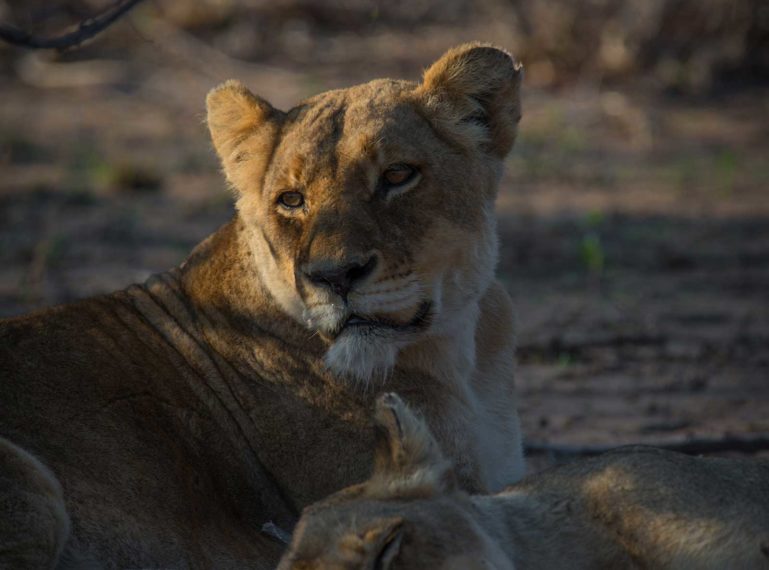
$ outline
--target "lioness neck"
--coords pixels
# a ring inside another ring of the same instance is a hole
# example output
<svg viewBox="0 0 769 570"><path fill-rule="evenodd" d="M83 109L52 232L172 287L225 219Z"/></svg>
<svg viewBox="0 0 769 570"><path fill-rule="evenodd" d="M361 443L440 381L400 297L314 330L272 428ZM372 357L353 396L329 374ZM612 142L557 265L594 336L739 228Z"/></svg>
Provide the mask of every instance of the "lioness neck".
<svg viewBox="0 0 769 570"><path fill-rule="evenodd" d="M180 268L180 279L182 287L194 306L195 313L210 321L226 323L230 329L243 337L261 336L267 333L299 347L304 351L317 351L320 355L325 348L321 339L308 339L307 331L281 309L262 282L254 257L244 239L242 222L238 215L197 246Z"/></svg>
<svg viewBox="0 0 769 570"><path fill-rule="evenodd" d="M398 365L406 369L414 369L425 374L429 374L446 383L462 389L468 386L476 363L476 354L475 335L480 311L478 302L474 301L467 304L462 313L456 317L456 325L452 329L440 332L403 349L399 355Z"/></svg>

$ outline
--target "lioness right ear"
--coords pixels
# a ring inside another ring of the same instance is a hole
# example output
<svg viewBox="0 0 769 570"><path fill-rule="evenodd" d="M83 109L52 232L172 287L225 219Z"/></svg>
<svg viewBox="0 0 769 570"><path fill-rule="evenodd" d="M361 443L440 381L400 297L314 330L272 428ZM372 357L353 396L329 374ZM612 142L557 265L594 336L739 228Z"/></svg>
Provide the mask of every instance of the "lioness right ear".
<svg viewBox="0 0 769 570"><path fill-rule="evenodd" d="M505 51L486 44L472 43L462 45L450 50L425 71L423 81L417 91L432 116L437 118L441 127L461 140L488 150L499 157L504 157L512 148L521 114L519 89L522 77L522 65Z"/></svg>
<svg viewBox="0 0 769 570"><path fill-rule="evenodd" d="M254 170L264 166L271 152L282 114L267 102L252 93L242 84L235 80L229 80L209 92L206 98L207 114L207 122L213 144L221 161L227 180L240 191L246 190L245 182L252 179Z"/></svg>

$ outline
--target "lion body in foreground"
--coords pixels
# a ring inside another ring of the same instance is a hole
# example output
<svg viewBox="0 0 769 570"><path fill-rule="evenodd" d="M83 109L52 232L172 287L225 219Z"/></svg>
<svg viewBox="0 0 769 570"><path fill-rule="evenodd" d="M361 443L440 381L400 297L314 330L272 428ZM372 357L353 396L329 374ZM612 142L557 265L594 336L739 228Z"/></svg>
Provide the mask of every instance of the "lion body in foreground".
<svg viewBox="0 0 769 570"><path fill-rule="evenodd" d="M378 399L376 416L379 433L374 471L367 482L349 487L306 509L278 570L363 570L368 568L410 570L563 570L642 569L668 570L727 569L759 570L769 568L769 461L694 457L649 447L629 446L533 475L495 495L470 495L457 488L452 462L444 456L426 424L392 392Z"/></svg>
<svg viewBox="0 0 769 570"><path fill-rule="evenodd" d="M201 244L181 267L119 292L2 322L0 337L0 500L12 507L0 519L0 567L72 567L93 562L106 567L274 567L283 546L258 531L267 521L290 530L301 507L366 477L373 450L369 415L378 386L398 391L427 418L443 447L456 463L461 484L469 490L497 490L524 473L513 383L513 321L509 297L492 277L498 251L493 206L503 159L512 146L519 117L519 67L502 51L478 44L453 49L426 71L422 83L382 80L320 95L284 114L233 81L208 95L208 125L227 178L238 196L236 217Z"/></svg>

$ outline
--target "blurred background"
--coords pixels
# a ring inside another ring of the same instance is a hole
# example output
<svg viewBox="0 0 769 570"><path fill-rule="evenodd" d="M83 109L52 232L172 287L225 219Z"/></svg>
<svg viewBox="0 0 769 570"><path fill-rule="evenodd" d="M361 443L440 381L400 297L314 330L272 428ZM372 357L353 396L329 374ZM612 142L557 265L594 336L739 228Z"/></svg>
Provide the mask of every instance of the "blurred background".
<svg viewBox="0 0 769 570"><path fill-rule="evenodd" d="M510 49L525 65L524 112L518 143L509 159L498 202L502 248L499 273L518 306L521 414L529 441L573 445L769 438L769 2L758 0L338 0L146 0L87 45L62 53L23 50L0 44L0 316L8 316L122 287L180 263L193 246L232 215L232 199L225 187L203 123L205 92L232 76L283 109L314 93L386 76L414 79L447 48L471 39L491 42ZM39 35L56 35L109 6L109 0L0 0L0 21Z"/></svg>

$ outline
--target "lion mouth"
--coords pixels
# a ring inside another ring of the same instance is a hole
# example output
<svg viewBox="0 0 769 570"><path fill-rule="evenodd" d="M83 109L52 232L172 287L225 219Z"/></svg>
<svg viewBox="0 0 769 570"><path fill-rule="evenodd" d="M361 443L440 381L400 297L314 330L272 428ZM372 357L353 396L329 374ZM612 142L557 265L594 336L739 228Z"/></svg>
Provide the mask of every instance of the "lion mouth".
<svg viewBox="0 0 769 570"><path fill-rule="evenodd" d="M355 331L384 329L400 333L415 332L426 329L430 324L432 312L432 303L428 301L423 301L420 305L415 315L408 322L401 322L386 318L351 314L339 329L338 334L341 334L346 331Z"/></svg>

